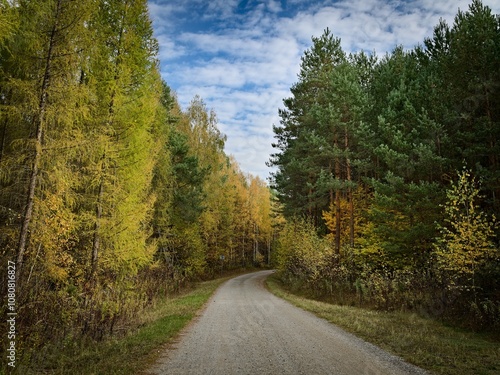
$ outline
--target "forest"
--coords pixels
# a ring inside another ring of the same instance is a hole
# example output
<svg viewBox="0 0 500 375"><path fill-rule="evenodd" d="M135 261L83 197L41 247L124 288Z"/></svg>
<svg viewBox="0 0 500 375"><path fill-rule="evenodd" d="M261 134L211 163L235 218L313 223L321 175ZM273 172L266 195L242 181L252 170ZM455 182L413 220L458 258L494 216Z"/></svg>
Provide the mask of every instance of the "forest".
<svg viewBox="0 0 500 375"><path fill-rule="evenodd" d="M500 17L477 0L465 11L459 11L452 25L440 22L431 36L409 51L399 46L384 56L363 52L347 54L329 28L314 38L300 60L300 71L274 127L275 141L269 163L275 169L268 183L241 170L236 160L224 151L226 136L220 132L216 113L196 94L185 110L159 72L158 49L145 0L0 0L0 238L2 317L15 317L17 361L28 363L43 361L47 348L79 340L102 340L113 335L158 300L182 289L191 282L216 277L225 271L255 266L272 266L286 286L338 303L385 310L408 310L478 330L500 330L500 142ZM9 332L7 319L1 319L0 331ZM7 341L2 339L2 353L8 352Z"/></svg>
<svg viewBox="0 0 500 375"><path fill-rule="evenodd" d="M269 262L269 250L273 236L270 191L265 181L241 171L236 161L224 152L225 136L218 130L216 112L208 109L200 97L195 95L187 110L181 110L174 93L159 75L158 44L154 37L146 0L85 0L9 1L0 2L0 244L2 296L12 295L10 302L1 305L2 317L15 312L15 339L18 363L35 363L43 358L45 348L53 344L83 339L100 340L111 335L160 297L179 290L191 281L214 277L229 269L241 268ZM1 332L8 332L7 319L1 319ZM2 335L2 354L7 352L7 342Z"/></svg>
<svg viewBox="0 0 500 375"><path fill-rule="evenodd" d="M284 109L280 111L280 124L274 126L275 151L268 164L277 168L271 179L271 186L276 192L287 222L281 234L275 262L286 284L338 303L388 310L400 309L414 311L475 329L500 330L500 228L497 221L500 216L500 17L479 1L473 1L466 11L458 11L451 26L443 21L435 26L433 34L411 50L398 47L381 57L363 52L348 54L342 50L341 41L327 28L320 37L313 37L311 46L302 56L298 80L291 88L291 96L284 100Z"/></svg>

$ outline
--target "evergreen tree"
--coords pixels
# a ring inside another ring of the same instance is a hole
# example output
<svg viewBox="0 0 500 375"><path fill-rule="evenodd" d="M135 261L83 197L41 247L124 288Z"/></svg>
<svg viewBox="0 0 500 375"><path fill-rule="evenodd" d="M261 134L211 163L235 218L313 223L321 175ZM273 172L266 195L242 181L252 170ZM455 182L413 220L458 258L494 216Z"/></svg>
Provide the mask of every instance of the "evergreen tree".
<svg viewBox="0 0 500 375"><path fill-rule="evenodd" d="M287 216L299 214L308 215L318 226L323 224L320 220L324 212L332 208L335 216L334 225L327 226L332 230L336 252L340 253L341 241L341 200L345 195L349 208L349 237L348 244L354 245L354 211L353 192L355 185L356 174L353 166L357 158L355 154L357 129L361 124L364 108L367 104L365 90L363 86L366 70L360 69L363 65L363 56L346 56L340 46L340 40L333 37L328 28L320 38L313 38L313 46L303 55L299 81L291 90L294 96L284 101L286 109L280 112L282 127L273 127L279 143L272 145L281 151L273 155L270 164L280 168L273 177L273 186L278 192Z"/></svg>
<svg viewBox="0 0 500 375"><path fill-rule="evenodd" d="M363 152L372 162L372 178L370 184L374 192L374 201L368 213L371 224L364 233L363 248L366 253L384 254L394 267L402 266L401 262L421 262L427 259L435 233L434 222L440 219L440 210L435 205L442 200L439 186L446 168L446 160L440 154L440 143L445 137L443 128L428 116L425 94L429 88L428 73L419 60L417 54L405 52L399 47L379 63L375 70L370 92L374 105L371 109L369 122L359 129L358 137L364 148Z"/></svg>
<svg viewBox="0 0 500 375"><path fill-rule="evenodd" d="M339 144L340 140L340 133L335 131L327 135L321 127L336 126L325 120L321 125L318 120L318 108L328 107L328 101L330 74L337 65L345 62L346 58L340 46L340 41L327 28L321 37L312 39L313 45L302 57L299 81L290 89L293 96L284 100L285 109L279 111L281 126L273 126L277 142L272 146L279 151L272 155L269 165L278 167L278 171L272 176L272 184L284 206L285 216L305 215L317 225L321 225L322 210L328 207L332 188L331 184L321 183L332 178L339 178L340 158Z"/></svg>
<svg viewBox="0 0 500 375"><path fill-rule="evenodd" d="M500 193L498 159L500 152L498 141L500 134L500 69L500 18L492 13L490 8L484 5L478 0L474 0L470 5L468 11L459 11L451 27L443 21L435 29L433 37L425 40L426 52L435 68L437 80L442 88L441 101L446 104L441 113L445 114L442 122L453 136L453 142L446 149L447 155L453 162L453 169L460 169L464 161L467 165L475 166L477 174L484 178L483 188L487 191L488 205L497 215L500 211L498 197Z"/></svg>

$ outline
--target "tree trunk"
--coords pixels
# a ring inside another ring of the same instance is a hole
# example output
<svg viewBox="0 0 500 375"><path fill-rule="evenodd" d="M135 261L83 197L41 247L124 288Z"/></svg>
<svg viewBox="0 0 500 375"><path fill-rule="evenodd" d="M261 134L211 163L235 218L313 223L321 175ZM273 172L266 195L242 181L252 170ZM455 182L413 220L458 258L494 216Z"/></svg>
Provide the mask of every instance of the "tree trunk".
<svg viewBox="0 0 500 375"><path fill-rule="evenodd" d="M104 182L102 177L101 179L97 199L95 215L96 213L96 220L94 226L94 234L93 239L92 248L91 269L90 280L91 286L95 284L96 280L98 265L98 258L100 250L100 232L101 228L102 208L102 203L104 187Z"/></svg>
<svg viewBox="0 0 500 375"><path fill-rule="evenodd" d="M3 120L3 125L1 138L0 145L0 162L3 158L3 156L5 152L5 146L7 135L7 131L8 117L6 116L4 122ZM10 100L11 92L12 91L9 91L4 102L4 104L8 104Z"/></svg>
<svg viewBox="0 0 500 375"><path fill-rule="evenodd" d="M496 152L495 153L497 141L493 129L494 128L490 102L489 95L485 88L486 108L486 114L488 121L489 129L489 156L490 168L494 171L498 170L498 156ZM500 188L492 188L492 192L493 206L497 205L496 204L496 198L497 194L500 194Z"/></svg>
<svg viewBox="0 0 500 375"><path fill-rule="evenodd" d="M94 286L97 280L98 261L101 248L101 232L102 210L104 195L104 188L106 168L105 165L107 156L105 152L102 156L102 163L100 173L102 174L100 180L95 211L95 220L91 256L91 262L90 285ZM118 41L116 47L117 48L114 65L114 81L117 82L120 78L119 68L122 62L121 56L122 54L122 45L124 29L124 24L126 16L126 11L121 13L120 27L118 34ZM111 93L108 105L108 118L105 123L105 128L110 130L109 134L112 134L113 122L113 118L115 111L115 98L117 94L116 86ZM114 134L118 141L119 134Z"/></svg>
<svg viewBox="0 0 500 375"><path fill-rule="evenodd" d="M346 154L346 170L348 185L348 190L349 212L349 242L351 247L354 247L354 205L353 198L351 170L351 165L349 157ZM345 149L348 153L349 146L349 142L348 133L346 127L345 136Z"/></svg>
<svg viewBox="0 0 500 375"><path fill-rule="evenodd" d="M335 237L335 251L338 256L340 254L341 238L341 192L340 187L337 187L335 191L335 216L336 220ZM339 156L336 156L334 163L335 163L335 175L336 179L340 180L341 176L341 167L340 163ZM338 139L336 134L334 143L336 148L338 151Z"/></svg>
<svg viewBox="0 0 500 375"><path fill-rule="evenodd" d="M36 129L34 155L32 168L30 176L26 204L20 231L16 263L17 267L16 277L18 278L21 273L26 246L33 212L36 183L38 178L39 170L43 147L43 137L45 117L47 104L48 90L52 78L51 71L53 60L53 53L58 33L57 24L61 8L61 0L58 0L56 6L55 20L50 34L44 73L42 81L39 105L38 108L38 115L35 120L36 124Z"/></svg>
<svg viewBox="0 0 500 375"><path fill-rule="evenodd" d="M336 207L335 212L336 221L335 236L335 250L336 254L340 254L341 236L341 222L340 224L341 216L341 210L340 206L341 202L341 194L340 189L336 189L335 194L335 203Z"/></svg>

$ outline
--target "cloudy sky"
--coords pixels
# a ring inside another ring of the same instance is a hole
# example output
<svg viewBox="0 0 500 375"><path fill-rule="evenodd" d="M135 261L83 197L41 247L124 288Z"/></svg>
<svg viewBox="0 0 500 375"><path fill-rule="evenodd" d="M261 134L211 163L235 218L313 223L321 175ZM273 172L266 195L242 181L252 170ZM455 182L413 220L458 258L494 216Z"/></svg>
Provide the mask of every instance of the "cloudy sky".
<svg viewBox="0 0 500 375"><path fill-rule="evenodd" d="M282 108L282 100L290 95L289 88L296 82L302 53L311 46L311 36L320 36L327 27L342 40L342 47L347 52L367 51L382 55L399 45L410 49L432 34L434 27L442 17L451 25L458 9L467 10L470 0L223 0L149 0L149 8L156 37L159 41L162 77L177 94L181 106L185 109L195 95L200 95L209 108L217 113L220 130L227 135L226 153L234 155L243 171L266 179L270 171L265 164L272 152L273 124L279 124L278 108ZM496 14L500 13L500 0L483 0Z"/></svg>

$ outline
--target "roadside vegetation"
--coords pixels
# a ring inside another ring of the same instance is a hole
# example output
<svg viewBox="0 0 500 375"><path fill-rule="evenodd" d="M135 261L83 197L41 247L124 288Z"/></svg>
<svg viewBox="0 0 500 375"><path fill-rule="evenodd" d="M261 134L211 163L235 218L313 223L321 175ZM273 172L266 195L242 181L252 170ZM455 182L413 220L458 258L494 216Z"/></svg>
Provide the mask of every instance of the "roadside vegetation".
<svg viewBox="0 0 500 375"><path fill-rule="evenodd" d="M357 336L383 349L435 374L450 375L494 375L500 373L500 338L488 333L478 333L454 327L434 319L423 317L415 313L402 311L382 311L332 303L313 299L310 294L295 290L291 292L290 287L281 280L279 276L274 275L266 280L267 286L273 293L297 306L313 313Z"/></svg>
<svg viewBox="0 0 500 375"><path fill-rule="evenodd" d="M287 222L281 228L273 260L286 287L347 306L358 306L386 312L407 311L449 322L457 326L481 332L500 332L500 124L500 17L478 0L472 0L467 8L458 11L452 24L442 21L435 26L433 34L412 49L396 48L382 57L364 52L348 53L343 50L341 41L327 28L321 36L312 38L312 46L303 53L297 82L290 88L291 96L284 99L284 109L279 112L281 122L274 127L276 141L270 163L276 170L270 179Z"/></svg>
<svg viewBox="0 0 500 375"><path fill-rule="evenodd" d="M81 375L104 374L108 375L137 374L149 368L178 334L197 314L218 286L229 278L225 277L209 281L199 282L177 294L158 300L155 304L144 311L135 324L117 329L115 335L99 341L86 339L67 339L57 343L51 343L31 358L30 363L24 363L16 369L16 374L46 374L57 375L70 374Z"/></svg>

